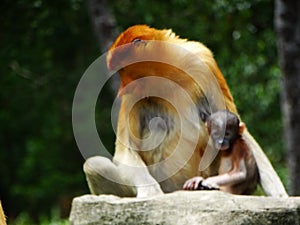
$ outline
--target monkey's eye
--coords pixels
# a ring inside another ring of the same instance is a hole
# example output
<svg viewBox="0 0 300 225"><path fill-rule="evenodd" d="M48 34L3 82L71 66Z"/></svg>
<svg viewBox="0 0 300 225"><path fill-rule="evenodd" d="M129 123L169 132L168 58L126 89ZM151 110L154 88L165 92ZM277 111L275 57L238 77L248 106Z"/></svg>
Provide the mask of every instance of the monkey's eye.
<svg viewBox="0 0 300 225"><path fill-rule="evenodd" d="M225 133L225 137L227 137L231 135L231 133L227 131Z"/></svg>
<svg viewBox="0 0 300 225"><path fill-rule="evenodd" d="M140 39L136 38L138 39L134 39L132 42L134 46L138 46L143 45L141 46L146 46L147 42L144 40Z"/></svg>
<svg viewBox="0 0 300 225"><path fill-rule="evenodd" d="M139 43L143 41L140 39L134 39L132 42L134 45Z"/></svg>

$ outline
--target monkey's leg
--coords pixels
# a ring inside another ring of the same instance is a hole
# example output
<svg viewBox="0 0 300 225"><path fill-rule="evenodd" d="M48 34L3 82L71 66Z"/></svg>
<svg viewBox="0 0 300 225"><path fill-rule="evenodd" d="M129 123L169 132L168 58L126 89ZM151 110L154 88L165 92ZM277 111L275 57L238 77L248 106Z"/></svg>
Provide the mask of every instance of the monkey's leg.
<svg viewBox="0 0 300 225"><path fill-rule="evenodd" d="M83 167L87 180L89 188L92 194L98 195L101 194L111 194L123 197L132 197L136 196L136 191L135 187L127 185L123 185L127 183L126 182L125 178L121 176L120 169L109 159L104 157L96 156L90 158L86 160Z"/></svg>

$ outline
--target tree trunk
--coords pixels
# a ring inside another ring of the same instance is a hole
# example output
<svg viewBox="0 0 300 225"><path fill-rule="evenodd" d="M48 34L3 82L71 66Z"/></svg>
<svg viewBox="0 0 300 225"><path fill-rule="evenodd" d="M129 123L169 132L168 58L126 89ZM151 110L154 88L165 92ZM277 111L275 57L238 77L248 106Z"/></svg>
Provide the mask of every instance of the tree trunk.
<svg viewBox="0 0 300 225"><path fill-rule="evenodd" d="M101 52L103 52L107 51L109 47L117 36L118 34L115 20L112 14L111 14L106 0L87 0L88 10L89 14L93 27L93 29L99 42L99 46L101 50Z"/></svg>
<svg viewBox="0 0 300 225"><path fill-rule="evenodd" d="M100 49L102 53L105 53L118 35L118 32L115 20L113 16L110 12L109 7L106 0L86 0L87 3L89 15L91 20L94 32L98 40L99 46ZM118 92L119 86L119 76L113 76L111 80L111 85L112 89L115 94Z"/></svg>
<svg viewBox="0 0 300 225"><path fill-rule="evenodd" d="M282 72L282 81L281 86L282 98L281 105L283 113L284 128L287 151L287 162L290 175L290 184L289 191L291 195L300 195L300 149L299 145L300 137L300 0L276 0L275 13L275 24L278 42L278 50L281 70Z"/></svg>

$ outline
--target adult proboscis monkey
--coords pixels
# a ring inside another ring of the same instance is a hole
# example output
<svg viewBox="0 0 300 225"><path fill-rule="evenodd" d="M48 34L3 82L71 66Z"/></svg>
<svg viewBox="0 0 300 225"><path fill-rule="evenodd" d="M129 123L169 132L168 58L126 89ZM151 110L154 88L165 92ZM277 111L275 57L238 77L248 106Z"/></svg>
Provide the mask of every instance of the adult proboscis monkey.
<svg viewBox="0 0 300 225"><path fill-rule="evenodd" d="M137 25L129 28L118 36L109 51L107 57L107 69L119 72L121 82L118 95L121 100L121 106L119 114L115 152L113 162L106 158L99 156L88 158L84 165L84 169L91 192L95 194L113 194L121 196L129 196L146 197L182 189L184 182L192 177L199 176L207 178L218 174L219 157L209 156L210 148L209 137L204 124L200 117L200 111L210 114L219 110L225 109L238 114L231 94L226 82L209 49L201 43L179 38L170 30L160 30L143 25ZM267 195L279 197L288 196L278 176L267 158L259 146L247 130L243 131L243 138L255 157L259 172L261 186Z"/></svg>

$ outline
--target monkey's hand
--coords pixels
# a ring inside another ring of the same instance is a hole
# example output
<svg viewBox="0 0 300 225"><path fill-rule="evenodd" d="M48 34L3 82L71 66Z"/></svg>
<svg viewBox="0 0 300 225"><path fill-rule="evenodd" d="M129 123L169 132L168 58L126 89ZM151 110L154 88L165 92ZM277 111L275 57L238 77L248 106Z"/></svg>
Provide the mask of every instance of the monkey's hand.
<svg viewBox="0 0 300 225"><path fill-rule="evenodd" d="M216 184L212 182L210 182L207 178L206 181L203 177L197 176L198 177L194 177L186 181L184 185L183 184L183 189L186 190L220 190L219 186Z"/></svg>
<svg viewBox="0 0 300 225"><path fill-rule="evenodd" d="M198 187L198 190L220 190L220 189L219 185L215 184L216 183L211 182L206 179L207 180L203 180L200 185L200 187Z"/></svg>
<svg viewBox="0 0 300 225"><path fill-rule="evenodd" d="M188 180L184 183L183 188L185 190L200 190L198 189L202 186L201 184L204 179L203 177L199 176L195 177L194 177ZM202 190L204 189L199 189Z"/></svg>

